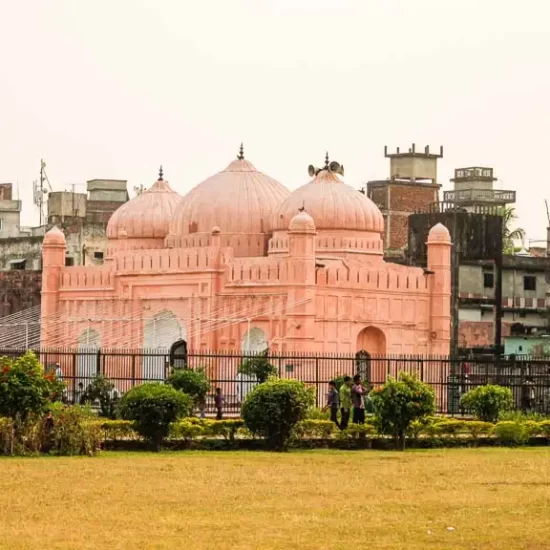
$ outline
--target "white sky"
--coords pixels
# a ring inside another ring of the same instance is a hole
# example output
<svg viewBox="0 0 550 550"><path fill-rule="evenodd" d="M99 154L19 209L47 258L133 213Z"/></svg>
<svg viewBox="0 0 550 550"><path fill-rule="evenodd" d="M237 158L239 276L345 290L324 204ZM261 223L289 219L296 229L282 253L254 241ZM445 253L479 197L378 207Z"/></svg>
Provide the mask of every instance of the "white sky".
<svg viewBox="0 0 550 550"><path fill-rule="evenodd" d="M130 187L154 182L161 162L172 186L182 194L235 158L241 139L245 145L245 156L259 168L292 189L308 182L307 165L323 163L325 149L346 168L346 182L357 187L367 180L388 177L389 161L383 157L383 146L408 148L413 141L419 147L444 145L445 156L440 163L440 182L449 189L453 168L481 164L495 167L499 188L517 189L519 222L531 238L545 239L547 222L544 199L550 197L546 178L550 145L550 0L541 0L223 0L40 0L0 0L0 181L18 183L21 198L25 201L23 224L37 222L37 212L32 206L32 181L38 177L41 156L45 158L50 181L57 190L97 177L128 179Z"/></svg>

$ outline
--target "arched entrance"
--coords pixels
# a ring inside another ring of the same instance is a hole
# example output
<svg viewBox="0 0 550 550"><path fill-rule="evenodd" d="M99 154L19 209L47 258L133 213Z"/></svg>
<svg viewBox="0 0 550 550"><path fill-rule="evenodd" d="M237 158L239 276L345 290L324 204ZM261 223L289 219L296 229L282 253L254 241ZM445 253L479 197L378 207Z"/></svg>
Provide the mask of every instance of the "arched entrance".
<svg viewBox="0 0 550 550"><path fill-rule="evenodd" d="M174 368L187 368L188 363L188 359L187 342L184 340L179 340L171 346L170 353L170 365Z"/></svg>
<svg viewBox="0 0 550 550"><path fill-rule="evenodd" d="M168 310L162 310L152 317L146 320L144 325L143 340L144 353L142 377L147 380L164 380L168 370L172 348L175 342L185 342L185 336L184 331L175 314Z"/></svg>
<svg viewBox="0 0 550 550"><path fill-rule="evenodd" d="M357 372L367 381L372 385L382 384L385 380L386 376L386 361L382 359L386 352L386 337L382 330L376 327L370 326L360 331L357 337L357 348L356 360Z"/></svg>
<svg viewBox="0 0 550 550"><path fill-rule="evenodd" d="M257 327L253 327L244 334L241 344L242 361L246 361L252 357L266 351L269 343L266 335L264 331ZM247 375L238 372L236 376L236 393L237 401L242 403L248 394L258 383L255 379Z"/></svg>
<svg viewBox="0 0 550 550"><path fill-rule="evenodd" d="M88 328L81 333L78 339L77 380L77 386L76 391L80 392L84 391L99 371L98 358L98 352L100 348L100 335L95 329Z"/></svg>

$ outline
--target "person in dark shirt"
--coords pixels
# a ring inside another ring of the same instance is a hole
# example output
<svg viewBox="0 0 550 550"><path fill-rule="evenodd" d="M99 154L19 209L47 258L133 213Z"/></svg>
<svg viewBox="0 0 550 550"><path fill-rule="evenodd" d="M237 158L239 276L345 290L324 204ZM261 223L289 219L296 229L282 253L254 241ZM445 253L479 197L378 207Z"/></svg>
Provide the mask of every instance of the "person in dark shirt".
<svg viewBox="0 0 550 550"><path fill-rule="evenodd" d="M353 404L353 423L358 424L365 424L365 414L364 397L367 391L362 384L360 375L358 374L353 377L353 385L351 389L352 400Z"/></svg>
<svg viewBox="0 0 550 550"><path fill-rule="evenodd" d="M335 381L329 381L329 390L327 396L327 402L326 406L322 409L324 413L330 407L330 417L331 421L335 423L338 428L340 428L340 425L338 421L339 395L336 385Z"/></svg>
<svg viewBox="0 0 550 550"><path fill-rule="evenodd" d="M221 388L217 387L219 388L216 388L214 400L217 413L216 418L218 420L222 420L223 414L223 404L225 403L225 399L223 397L221 393Z"/></svg>

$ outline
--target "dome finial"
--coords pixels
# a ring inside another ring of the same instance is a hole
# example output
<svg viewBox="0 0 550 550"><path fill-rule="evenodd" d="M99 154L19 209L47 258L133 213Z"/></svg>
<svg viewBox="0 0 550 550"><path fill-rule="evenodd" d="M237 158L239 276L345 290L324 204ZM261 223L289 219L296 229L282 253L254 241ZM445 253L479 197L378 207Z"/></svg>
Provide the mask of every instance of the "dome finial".
<svg viewBox="0 0 550 550"><path fill-rule="evenodd" d="M241 143L239 153L237 157L240 160L244 160L244 149L242 141Z"/></svg>
<svg viewBox="0 0 550 550"><path fill-rule="evenodd" d="M325 157L325 169L328 169L329 167L329 154L327 150Z"/></svg>
<svg viewBox="0 0 550 550"><path fill-rule="evenodd" d="M302 206L297 210L300 212L304 212L305 210L305 201L303 201Z"/></svg>
<svg viewBox="0 0 550 550"><path fill-rule="evenodd" d="M158 181L163 181L163 169L162 164L159 169L159 174Z"/></svg>

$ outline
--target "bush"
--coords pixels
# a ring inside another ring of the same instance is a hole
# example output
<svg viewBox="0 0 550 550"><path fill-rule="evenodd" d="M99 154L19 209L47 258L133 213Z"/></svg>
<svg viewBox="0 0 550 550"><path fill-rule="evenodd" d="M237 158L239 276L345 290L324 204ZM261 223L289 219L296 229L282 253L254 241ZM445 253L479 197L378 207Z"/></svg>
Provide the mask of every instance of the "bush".
<svg viewBox="0 0 550 550"><path fill-rule="evenodd" d="M405 434L414 420L420 420L434 413L435 407L435 396L432 388L420 381L417 377L401 372L398 379L390 377L382 387L374 389L369 393L375 415L377 424L381 433L393 435L398 448L404 450L405 446Z"/></svg>
<svg viewBox="0 0 550 550"><path fill-rule="evenodd" d="M529 439L529 431L525 425L519 422L511 421L502 421L497 423L494 429L494 433L499 442L506 445L521 445L526 443Z"/></svg>
<svg viewBox="0 0 550 550"><path fill-rule="evenodd" d="M209 434L216 436L221 436L225 439L232 442L235 440L235 437L238 432L244 425L243 420L239 419L233 420L226 420L212 421L209 427Z"/></svg>
<svg viewBox="0 0 550 550"><path fill-rule="evenodd" d="M100 414L102 417L114 419L116 415L116 407L118 400L113 397L112 393L114 389L114 384L106 377L98 373L93 379L86 389L82 397L82 404L86 403L93 404L97 401L99 404L100 410Z"/></svg>
<svg viewBox="0 0 550 550"><path fill-rule="evenodd" d="M138 433L151 443L155 450L159 450L163 441L170 433L170 424L185 416L189 416L192 406L192 399L182 392L177 390L171 386L160 383L146 383L131 389L121 398L119 410L123 419L134 421Z"/></svg>
<svg viewBox="0 0 550 550"><path fill-rule="evenodd" d="M269 378L277 376L278 372L276 367L269 362L268 356L269 350L266 350L257 356L245 360L240 366L238 372L255 380L260 383L266 382Z"/></svg>
<svg viewBox="0 0 550 550"><path fill-rule="evenodd" d="M490 434L493 429L493 424L487 422L479 421L466 421L464 424L466 431L470 434L473 439L478 439L482 435L486 435Z"/></svg>
<svg viewBox="0 0 550 550"><path fill-rule="evenodd" d="M12 455L14 450L14 424L12 418L0 417L0 455Z"/></svg>
<svg viewBox="0 0 550 550"><path fill-rule="evenodd" d="M441 435L456 437L459 433L464 431L466 427L467 422L461 420L451 419L445 419L437 423L438 430Z"/></svg>
<svg viewBox="0 0 550 550"><path fill-rule="evenodd" d="M550 438L550 420L545 420L538 423L541 429L541 432L545 437Z"/></svg>
<svg viewBox="0 0 550 550"><path fill-rule="evenodd" d="M296 426L294 432L295 437L299 439L314 439L318 438L323 439L328 439L334 433L336 426L332 421L326 420L305 419L305 420L299 422Z"/></svg>
<svg viewBox="0 0 550 550"><path fill-rule="evenodd" d="M41 416L47 409L48 403L52 400L60 399L64 388L64 384L56 380L54 373L45 374L42 366L33 352L27 352L26 354L15 359L0 357L0 415L16 420L18 425L24 424L33 416Z"/></svg>
<svg viewBox="0 0 550 550"><path fill-rule="evenodd" d="M322 409L315 407L311 407L307 412L307 419L310 420L319 420L328 421L330 418L330 414L329 410L323 411Z"/></svg>
<svg viewBox="0 0 550 550"><path fill-rule="evenodd" d="M104 441L116 441L126 439L134 439L138 436L134 422L125 420L100 420L95 422L100 428L102 432Z"/></svg>
<svg viewBox="0 0 550 550"><path fill-rule="evenodd" d="M59 455L80 455L91 456L96 454L100 450L101 432L100 426L92 420L88 411L80 406L75 405L70 407L65 408L54 416L53 427L51 434L44 433L44 422L42 423L43 437L51 437L51 444L47 442L49 451Z"/></svg>
<svg viewBox="0 0 550 550"><path fill-rule="evenodd" d="M339 433L339 439L356 440L364 440L368 437L374 435L376 431L375 427L369 424L352 424L347 428Z"/></svg>
<svg viewBox="0 0 550 550"><path fill-rule="evenodd" d="M253 389L246 399L241 412L246 426L252 433L266 438L269 448L278 451L286 450L294 428L297 423L305 419L309 408L313 406L315 400L313 388L308 388L301 382L289 379L271 379Z"/></svg>
<svg viewBox="0 0 550 550"><path fill-rule="evenodd" d="M201 369L194 370L190 369L176 369L172 375L167 379L167 383L176 389L190 396L193 401L194 406L199 406L205 402L207 394L210 389L210 384L205 372Z"/></svg>
<svg viewBox="0 0 550 550"><path fill-rule="evenodd" d="M207 429L206 427L199 423L191 422L190 419L185 419L178 422L173 423L170 427L170 434L171 438L176 439L182 439L188 442L204 434Z"/></svg>
<svg viewBox="0 0 550 550"><path fill-rule="evenodd" d="M461 406L467 411L473 414L479 420L486 422L496 422L499 418L499 416L507 411L511 410L514 404L512 393L510 389L496 385L480 386L464 394L461 399Z"/></svg>

